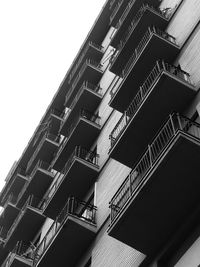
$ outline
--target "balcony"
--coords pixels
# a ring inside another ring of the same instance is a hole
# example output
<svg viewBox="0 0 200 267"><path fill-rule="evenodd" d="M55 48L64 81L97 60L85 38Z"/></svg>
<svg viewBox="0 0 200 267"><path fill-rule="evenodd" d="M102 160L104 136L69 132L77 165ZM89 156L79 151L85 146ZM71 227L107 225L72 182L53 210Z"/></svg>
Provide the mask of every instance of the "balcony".
<svg viewBox="0 0 200 267"><path fill-rule="evenodd" d="M142 4L143 5L148 4L155 8L156 9L160 5L160 1L156 0L130 0L121 14L121 16L118 21L115 27L117 30L117 31L113 38L111 42L111 45L116 48L119 42L119 40L121 40L124 33L125 32L140 8ZM150 25L154 24L150 22Z"/></svg>
<svg viewBox="0 0 200 267"><path fill-rule="evenodd" d="M61 127L61 133L66 132L69 127L72 123L74 119L80 111L83 106L92 113L94 113L100 103L102 99L102 95L101 91L102 89L98 86L96 86L92 84L87 81L84 81L76 96L71 104L71 105L64 117L63 120Z"/></svg>
<svg viewBox="0 0 200 267"><path fill-rule="evenodd" d="M49 117L49 125L51 134L57 135L58 132L60 128L60 126L62 122L63 113L60 111L56 109L51 109Z"/></svg>
<svg viewBox="0 0 200 267"><path fill-rule="evenodd" d="M130 167L134 165L145 148L155 135L162 122L169 114L175 110L183 110L196 94L195 88L192 84L190 80L189 74L179 68L162 61L157 61L156 64L145 81L139 89L133 100L116 125L110 135L111 143L110 156L120 162ZM132 153L133 149L135 153Z"/></svg>
<svg viewBox="0 0 200 267"><path fill-rule="evenodd" d="M163 126L129 175L125 180L110 202L111 212L111 223L108 231L109 235L134 248L147 255L151 255L157 251L162 245L166 243L181 226L192 212L197 203L199 203L199 187L200 185L199 172L200 134L200 125L178 114L172 114Z"/></svg>
<svg viewBox="0 0 200 267"><path fill-rule="evenodd" d="M46 162L51 162L53 155L57 150L59 146L59 136L54 135L47 132L46 132L36 148L29 161L27 165L27 173L31 173L35 165L38 161L38 160L42 160Z"/></svg>
<svg viewBox="0 0 200 267"><path fill-rule="evenodd" d="M87 150L79 146L77 146L65 165L62 171L58 175L46 193L43 200L40 205L41 208L46 216L55 219L59 212L64 205L61 203L65 203L70 195L75 195L80 199L84 197L87 192L94 183L98 174L99 167L98 164L98 155L95 153Z"/></svg>
<svg viewBox="0 0 200 267"><path fill-rule="evenodd" d="M77 74L80 69L82 62L84 62L87 58L91 58L95 60L96 61L100 61L103 55L102 47L98 45L93 42L89 41L82 53L79 57L78 61L77 62L69 75L68 83L70 84L73 80L73 79Z"/></svg>
<svg viewBox="0 0 200 267"><path fill-rule="evenodd" d="M34 265L40 267L53 266L57 266L62 267L66 266L66 261L68 266L75 266L77 261L85 251L95 236L96 229L95 218L96 211L96 207L90 204L88 204L82 201L79 201L73 198L69 198L65 206L55 221L50 228L46 235L37 247L35 254Z"/></svg>
<svg viewBox="0 0 200 267"><path fill-rule="evenodd" d="M103 74L103 72L99 63L91 59L87 59L81 67L80 70L73 81L73 82L69 90L66 95L65 102L65 106L70 107L71 104L78 91L85 80L89 81L92 84L98 84Z"/></svg>
<svg viewBox="0 0 200 267"><path fill-rule="evenodd" d="M112 11L111 15L110 16L110 26L111 26L115 27L117 23L123 12L124 8L127 4L126 0L118 0L115 6Z"/></svg>
<svg viewBox="0 0 200 267"><path fill-rule="evenodd" d="M141 7L127 28L127 29L122 31L121 33L120 28L115 35L114 41L118 43L116 52L110 69L112 72L120 74L126 64L132 53L137 46L139 42L144 35L150 24L151 25L156 25L159 29L164 30L168 23L169 18L166 18L165 14L158 9L153 8L146 4ZM117 38L123 33L121 39Z"/></svg>
<svg viewBox="0 0 200 267"><path fill-rule="evenodd" d="M3 207L4 206L10 194L14 195L13 196L13 197L17 197L19 193L23 187L27 180L27 177L25 175L25 171L21 170L23 169L18 168L17 173L13 176L14 177L7 182L2 190L0 198L0 203Z"/></svg>
<svg viewBox="0 0 200 267"><path fill-rule="evenodd" d="M8 250L12 250L19 239L25 242L28 242L34 238L37 232L45 220L45 216L42 215L41 211L37 208L38 204L38 199L34 198L33 196L29 196L25 204L14 221L7 234L5 241L5 248ZM30 224L31 222L31 226L30 228Z"/></svg>
<svg viewBox="0 0 200 267"><path fill-rule="evenodd" d="M70 126L68 127L67 132L63 132L64 127L61 130L61 134L65 135L65 138L60 145L59 149L51 165L54 170L60 171L63 169L66 162L66 159L68 159L74 150L77 144L84 147L89 147L91 146L98 135L100 131L100 118L99 116L89 112L89 111L82 109L81 109L80 113Z"/></svg>
<svg viewBox="0 0 200 267"><path fill-rule="evenodd" d="M162 31L153 26L149 27L147 31L127 63L120 76L124 78L121 83L117 89L115 88L115 92L111 91L111 97L110 106L122 112L125 110L130 103L130 99L134 97L137 91L137 90L153 67L157 59L161 58L170 62L172 62L178 53L180 49L176 43L175 38L165 32Z"/></svg>
<svg viewBox="0 0 200 267"><path fill-rule="evenodd" d="M20 210L16 207L16 197L12 194L11 193L8 197L6 202L5 203L3 211L0 216L0 222L1 228L0 237L3 239L5 239L6 236L8 231L12 224L15 219L19 213Z"/></svg>
<svg viewBox="0 0 200 267"><path fill-rule="evenodd" d="M39 160L30 175L29 178L25 184L18 197L17 204L17 208L22 208L29 195L33 195L40 199L42 198L46 191L49 187L53 180L54 176L53 172L49 164L40 160Z"/></svg>
<svg viewBox="0 0 200 267"><path fill-rule="evenodd" d="M9 253L7 257L1 266L2 267L25 267L32 266L33 261L32 260L32 254L30 253L31 249L30 247L26 245L21 242L17 242L17 244L13 250L13 251Z"/></svg>

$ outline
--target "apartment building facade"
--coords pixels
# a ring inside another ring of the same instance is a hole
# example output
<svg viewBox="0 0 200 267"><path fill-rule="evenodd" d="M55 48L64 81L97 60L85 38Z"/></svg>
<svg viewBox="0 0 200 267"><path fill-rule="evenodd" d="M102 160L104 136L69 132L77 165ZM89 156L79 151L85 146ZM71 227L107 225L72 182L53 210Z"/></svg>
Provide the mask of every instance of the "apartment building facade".
<svg viewBox="0 0 200 267"><path fill-rule="evenodd" d="M49 266L104 267L162 267L166 266L187 267L200 266L200 218L199 195L200 187L199 170L200 148L200 96L199 92L200 80L200 1L194 0L107 0L78 53L19 160L12 166L0 195L0 204L3 208L0 218L0 267L45 267Z"/></svg>

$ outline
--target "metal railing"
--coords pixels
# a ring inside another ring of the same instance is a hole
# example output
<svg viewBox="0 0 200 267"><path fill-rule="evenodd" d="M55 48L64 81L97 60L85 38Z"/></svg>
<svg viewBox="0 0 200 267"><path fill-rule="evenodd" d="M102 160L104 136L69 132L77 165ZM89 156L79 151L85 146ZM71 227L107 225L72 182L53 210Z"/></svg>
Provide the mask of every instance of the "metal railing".
<svg viewBox="0 0 200 267"><path fill-rule="evenodd" d="M6 239L6 243L8 241L14 230L17 226L24 214L27 208L30 207L38 210L39 211L40 211L38 207L38 203L39 201L35 196L31 195L27 198L27 199L24 205L15 219L13 223L9 229L7 233L7 235L5 239Z"/></svg>
<svg viewBox="0 0 200 267"><path fill-rule="evenodd" d="M177 46L175 37L174 37L166 32L162 31L156 27L154 26L152 26L148 28L148 29L141 40L136 48L133 53L129 60L125 66L122 72L122 77L125 77L129 72L132 67L135 63L138 58L149 41L153 34L158 35L158 36L163 38L167 41Z"/></svg>
<svg viewBox="0 0 200 267"><path fill-rule="evenodd" d="M153 69L148 76L145 81L139 89L137 93L133 99L131 103L120 119L119 121L114 128L110 135L111 144L111 148L113 147L125 128L129 123L131 119L135 114L143 103L152 87L163 72L166 72L187 83L191 85L192 85L192 83L190 79L190 75L179 67L169 64L162 60L158 60L160 61L157 61Z"/></svg>
<svg viewBox="0 0 200 267"><path fill-rule="evenodd" d="M157 134L142 156L139 161L122 184L112 199L110 203L111 213L111 224L120 212L127 202L136 192L138 187L147 176L148 174L156 164L162 153L166 148L174 139L180 131L184 132L191 135L196 138L200 139L200 124L196 123L185 117L176 113L171 115L170 115L168 119Z"/></svg>
<svg viewBox="0 0 200 267"><path fill-rule="evenodd" d="M84 81L75 97L74 97L73 101L70 106L68 110L64 115L63 117L63 121L62 124L64 124L66 119L69 115L71 111L74 107L78 101L81 95L85 89L91 90L92 91L100 95L101 97L102 95L102 87L101 89L100 85L95 85L87 81Z"/></svg>
<svg viewBox="0 0 200 267"><path fill-rule="evenodd" d="M35 160L36 156L41 148L43 144L47 139L55 143L59 144L59 139L60 137L56 135L52 134L48 132L45 132L45 133L43 137L39 143L37 147L33 153L27 165L27 167L26 171L28 171L34 160Z"/></svg>
<svg viewBox="0 0 200 267"><path fill-rule="evenodd" d="M76 72L80 66L82 61L86 55L90 47L93 47L99 51L102 52L102 46L98 45L91 41L90 40L82 53L79 58L79 59L74 67L71 72L69 76L68 84L69 82L70 84Z"/></svg>
<svg viewBox="0 0 200 267"><path fill-rule="evenodd" d="M59 232L60 230L64 225L68 216L71 215L76 217L88 223L96 224L95 218L96 214L96 207L83 201L80 201L74 198L75 197L70 197L58 216L48 231L43 239L38 245L35 252L34 262L34 266L35 266L42 256L43 254L48 248L53 241L53 240Z"/></svg>
<svg viewBox="0 0 200 267"><path fill-rule="evenodd" d="M125 0L119 0L112 12L110 16L110 23L112 23L112 21L119 10L121 6L124 1Z"/></svg>
<svg viewBox="0 0 200 267"><path fill-rule="evenodd" d="M144 13L148 10L154 13L158 14L164 18L166 18L167 20L165 13L160 10L160 9L152 7L147 4L143 4L142 6L136 14L128 27L127 31L125 33L120 41L117 50L118 48L119 52L122 50L132 33L138 24ZM118 54L119 56L119 53Z"/></svg>
<svg viewBox="0 0 200 267"><path fill-rule="evenodd" d="M99 155L92 151L90 151L80 146L76 146L75 150L73 152L67 161L63 169L62 170L54 180L53 182L45 194L44 198L42 200L39 205L39 206L43 211L47 205L54 194L57 190L57 189L61 184L65 178L65 176L75 159L76 158L82 159L83 160L90 164L95 165L93 166L99 167L98 163L99 157Z"/></svg>
<svg viewBox="0 0 200 267"><path fill-rule="evenodd" d="M26 260L32 261L33 259L33 250L32 245L29 244L29 245L22 241L18 241L16 245L12 251L13 252L10 252L5 260L1 266L2 267L10 267L13 261L16 256L19 256Z"/></svg>
<svg viewBox="0 0 200 267"><path fill-rule="evenodd" d="M66 95L65 100L65 104L71 96L72 92L73 92L75 87L76 87L78 82L80 78L84 72L88 65L102 72L100 63L95 61L92 59L85 59L87 60L83 63L81 68L80 69L80 70L76 76L76 77L73 82L69 90Z"/></svg>

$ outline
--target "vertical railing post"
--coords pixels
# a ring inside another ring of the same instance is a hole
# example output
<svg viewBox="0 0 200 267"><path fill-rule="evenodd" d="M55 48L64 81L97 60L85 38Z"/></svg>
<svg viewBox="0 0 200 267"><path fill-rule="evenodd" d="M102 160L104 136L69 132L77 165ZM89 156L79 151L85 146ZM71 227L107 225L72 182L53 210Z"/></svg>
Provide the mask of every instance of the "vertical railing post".
<svg viewBox="0 0 200 267"><path fill-rule="evenodd" d="M152 145L148 145L149 158L150 162L150 166L151 168L153 164L152 159L151 146Z"/></svg>
<svg viewBox="0 0 200 267"><path fill-rule="evenodd" d="M175 135L176 131L174 125L174 123L172 115L170 113L170 117L169 115L170 119L170 120L172 127L173 135Z"/></svg>
<svg viewBox="0 0 200 267"><path fill-rule="evenodd" d="M178 121L179 129L182 130L183 130L183 129L180 118L179 113L176 113L176 116Z"/></svg>
<svg viewBox="0 0 200 267"><path fill-rule="evenodd" d="M132 193L132 180L131 182L132 178L131 180L132 177L130 172L129 177L129 183L128 181L129 185L129 195L130 193L129 197L131 197Z"/></svg>

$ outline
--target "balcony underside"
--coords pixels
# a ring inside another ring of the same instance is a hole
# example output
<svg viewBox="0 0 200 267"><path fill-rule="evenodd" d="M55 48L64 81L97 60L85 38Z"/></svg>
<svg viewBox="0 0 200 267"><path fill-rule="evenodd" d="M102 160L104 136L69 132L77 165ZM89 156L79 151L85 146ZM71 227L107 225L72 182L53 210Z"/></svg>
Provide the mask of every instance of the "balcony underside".
<svg viewBox="0 0 200 267"><path fill-rule="evenodd" d="M42 145L37 154L32 163L28 169L28 172L31 173L31 172L35 166L38 161L41 160L48 163L51 162L53 155L57 150L58 148L58 143L56 143L47 139L46 138Z"/></svg>
<svg viewBox="0 0 200 267"><path fill-rule="evenodd" d="M159 6L160 4L161 3L157 0L136 0L128 14L125 19L123 23L118 30L113 38L112 42L111 40L111 45L116 48L119 42L119 40L121 40L123 36L131 22L134 17L139 9L142 5L143 4L149 4L149 5L154 7L155 8ZM151 23L150 21L150 25L153 25L152 21Z"/></svg>
<svg viewBox="0 0 200 267"><path fill-rule="evenodd" d="M84 221L77 218L69 215L65 223L64 227L62 227L60 231L57 235L53 242L49 247L46 252L41 258L41 259L37 265L38 267L55 266L63 267L70 266L75 266L75 265L89 245L92 241L95 236L95 230L96 230L95 226L89 224Z"/></svg>
<svg viewBox="0 0 200 267"><path fill-rule="evenodd" d="M37 198L39 199L42 198L46 191L49 187L53 180L53 177L51 173L41 169L37 169L37 170L32 178L29 183L21 197L18 201L17 203L17 207L22 208L29 195L33 195Z"/></svg>
<svg viewBox="0 0 200 267"><path fill-rule="evenodd" d="M82 199L95 181L98 171L97 167L91 164L86 162L86 161L75 157L75 158L71 166L68 171L64 176L60 185L57 189L57 190L51 198L50 201L44 211L44 214L48 217L55 219L59 212L63 207L63 203L67 203L66 202L70 195L75 195L77 198Z"/></svg>
<svg viewBox="0 0 200 267"><path fill-rule="evenodd" d="M67 107L71 107L70 106L78 91L85 80L86 80L95 85L97 85L99 82L102 76L102 72L101 70L91 66L92 65L87 65L84 71L81 75L81 76L78 80L78 81L73 90L68 99L67 98L65 104Z"/></svg>
<svg viewBox="0 0 200 267"><path fill-rule="evenodd" d="M16 255L10 266L11 267L25 267L32 266L32 261L30 260L24 259L24 258L17 255Z"/></svg>
<svg viewBox="0 0 200 267"><path fill-rule="evenodd" d="M138 159L145 149L148 144L149 144L167 116L176 110L180 111L184 109L188 103L192 100L196 93L193 86L177 78L173 75L169 74L165 72L162 72L161 76L157 79L149 92L139 108L123 131L121 135L114 145L110 152L110 156L116 160L130 167L133 167Z"/></svg>
<svg viewBox="0 0 200 267"><path fill-rule="evenodd" d="M45 216L44 216L39 212L32 208L27 208L23 215L22 216L19 220L18 223L13 230L13 231L9 236L6 243L5 244L5 248L11 251L19 240L21 240L25 242L30 242L35 236L37 232L45 221Z"/></svg>
<svg viewBox="0 0 200 267"><path fill-rule="evenodd" d="M157 251L160 247L166 243L181 226L191 213L196 203L199 203L200 198L199 191L200 183L199 174L199 164L200 144L199 140L182 132L178 132L176 136L171 142L162 154L156 164L146 176L141 184L137 188L132 197L112 224L109 230L109 235L138 250L147 255L151 255Z"/></svg>
<svg viewBox="0 0 200 267"><path fill-rule="evenodd" d="M96 109L100 103L102 98L100 95L90 90L86 89L84 89L80 97L79 98L71 111L63 124L61 129L60 132L62 134L66 133L67 130L73 122L74 118L76 118L78 115L81 109L84 107L84 109L88 110L92 113L95 112Z"/></svg>
<svg viewBox="0 0 200 267"><path fill-rule="evenodd" d="M150 24L151 25L156 25L159 29L164 30L168 23L168 20L167 20L157 13L155 13L147 9L141 18L125 44L119 55L116 58L112 64L109 70L119 75L122 71L124 67L134 50L137 46L147 30ZM118 31L115 36L115 40L116 38L118 43L120 42L120 39L118 39Z"/></svg>
<svg viewBox="0 0 200 267"><path fill-rule="evenodd" d="M61 171L64 167L65 164L69 157L72 153L76 146L79 145L83 147L90 148L93 143L95 139L98 135L100 131L100 126L97 125L89 121L82 118L81 117L77 125L67 141L66 142L62 150L58 155L53 164L52 168L58 171Z"/></svg>
<svg viewBox="0 0 200 267"><path fill-rule="evenodd" d="M12 224L14 220L17 216L20 210L13 205L14 204L9 203L8 204L4 210L3 213L0 218L0 222L1 226L5 227L5 228L9 229Z"/></svg>
<svg viewBox="0 0 200 267"><path fill-rule="evenodd" d="M126 109L142 84L153 68L155 64L156 60L161 59L165 60L170 63L176 56L179 50L177 46L154 34L153 34L140 55L134 64L130 69L128 75L124 78L122 82L109 104L110 106L119 111L122 112Z"/></svg>

